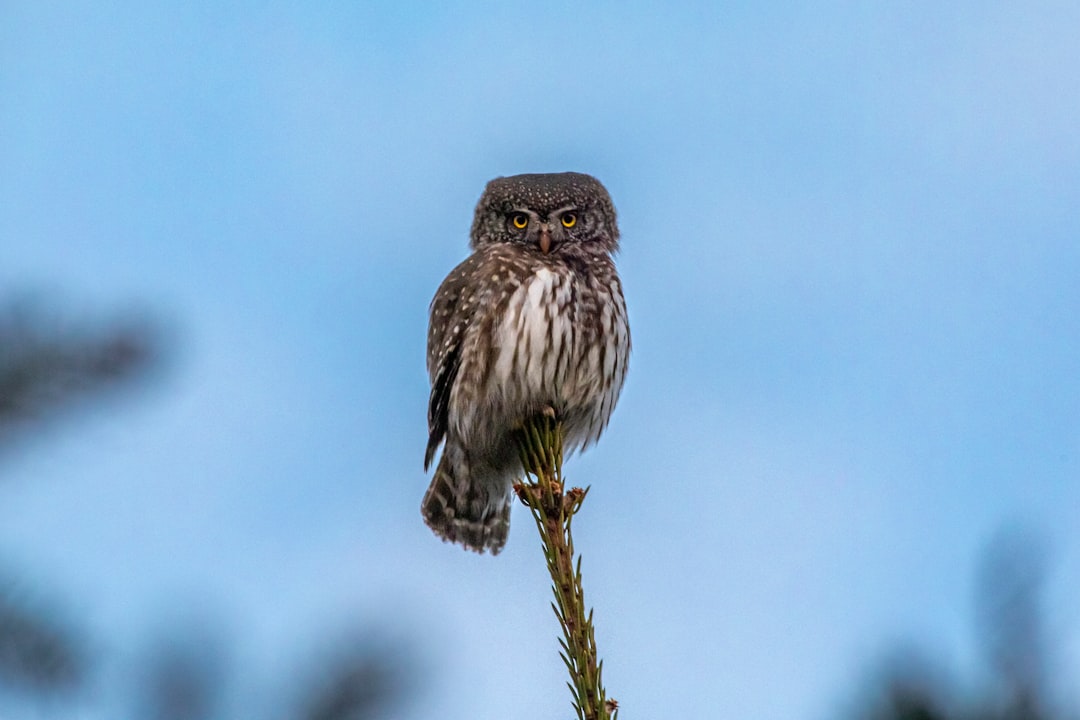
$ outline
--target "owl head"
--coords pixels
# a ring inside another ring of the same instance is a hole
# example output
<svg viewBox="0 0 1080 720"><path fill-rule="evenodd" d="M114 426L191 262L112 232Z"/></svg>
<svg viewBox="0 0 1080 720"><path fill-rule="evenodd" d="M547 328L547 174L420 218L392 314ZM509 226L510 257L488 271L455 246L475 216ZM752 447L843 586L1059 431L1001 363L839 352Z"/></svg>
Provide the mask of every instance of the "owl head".
<svg viewBox="0 0 1080 720"><path fill-rule="evenodd" d="M618 233L615 210L607 190L598 180L586 174L566 172L549 174L526 174L496 178L488 183L478 203L472 227L470 245L474 250L495 244L515 244L546 255L574 250L613 253L618 249Z"/></svg>

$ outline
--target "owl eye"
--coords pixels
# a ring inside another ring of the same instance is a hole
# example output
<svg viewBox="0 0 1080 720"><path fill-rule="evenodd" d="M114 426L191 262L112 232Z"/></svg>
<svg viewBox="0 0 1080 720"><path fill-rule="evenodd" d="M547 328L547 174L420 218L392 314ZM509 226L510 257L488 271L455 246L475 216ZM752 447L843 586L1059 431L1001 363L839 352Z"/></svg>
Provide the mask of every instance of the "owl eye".
<svg viewBox="0 0 1080 720"><path fill-rule="evenodd" d="M515 213L511 219L513 226L519 229L524 229L528 225L529 217L524 213Z"/></svg>
<svg viewBox="0 0 1080 720"><path fill-rule="evenodd" d="M577 217L575 213L570 212L564 213L561 217L561 222L563 226L567 228L571 228L575 226L577 221Z"/></svg>

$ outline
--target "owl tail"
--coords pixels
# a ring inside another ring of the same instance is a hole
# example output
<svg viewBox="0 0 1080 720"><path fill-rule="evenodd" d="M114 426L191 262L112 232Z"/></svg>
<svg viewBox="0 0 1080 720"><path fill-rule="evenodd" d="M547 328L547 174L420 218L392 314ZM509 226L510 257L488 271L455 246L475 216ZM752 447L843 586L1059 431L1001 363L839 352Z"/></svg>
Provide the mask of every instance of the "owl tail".
<svg viewBox="0 0 1080 720"><path fill-rule="evenodd" d="M493 495L490 488L479 482L470 482L457 478L444 453L437 468L433 479L423 499L421 510L425 522L435 533L446 541L459 543L468 549L481 553L489 551L494 555L500 552L507 540L510 518L510 492Z"/></svg>

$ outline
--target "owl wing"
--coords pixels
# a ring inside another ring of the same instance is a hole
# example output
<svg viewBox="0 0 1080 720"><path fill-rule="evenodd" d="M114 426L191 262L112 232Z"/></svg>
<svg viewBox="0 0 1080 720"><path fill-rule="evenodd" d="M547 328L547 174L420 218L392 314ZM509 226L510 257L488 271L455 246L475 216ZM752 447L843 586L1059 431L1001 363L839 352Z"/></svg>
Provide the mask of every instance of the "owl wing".
<svg viewBox="0 0 1080 720"><path fill-rule="evenodd" d="M473 255L457 266L441 284L430 306L427 357L427 365L431 383L428 413L429 438L425 455L425 470L429 467L436 452L446 433L448 425L450 397L461 361L461 344L475 308L472 278L481 260L477 255Z"/></svg>

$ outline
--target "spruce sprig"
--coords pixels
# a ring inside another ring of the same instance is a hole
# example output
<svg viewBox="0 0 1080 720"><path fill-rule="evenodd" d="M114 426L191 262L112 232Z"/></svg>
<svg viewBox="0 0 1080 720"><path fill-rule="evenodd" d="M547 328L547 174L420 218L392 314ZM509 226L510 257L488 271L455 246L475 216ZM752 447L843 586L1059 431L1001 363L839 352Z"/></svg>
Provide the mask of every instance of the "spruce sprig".
<svg viewBox="0 0 1080 720"><path fill-rule="evenodd" d="M539 531L555 598L552 607L563 632L560 655L570 674L569 686L579 720L617 720L618 706L616 701L607 697L602 682L603 661L598 661L591 607L586 613L582 583L581 556L575 556L571 527L573 517L582 506L589 489L576 487L565 491L562 474L563 426L550 408L534 418L518 431L517 436L521 460L526 473L525 481L514 485L515 493L531 511Z"/></svg>

